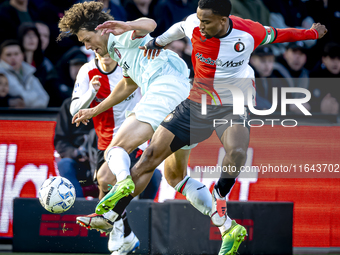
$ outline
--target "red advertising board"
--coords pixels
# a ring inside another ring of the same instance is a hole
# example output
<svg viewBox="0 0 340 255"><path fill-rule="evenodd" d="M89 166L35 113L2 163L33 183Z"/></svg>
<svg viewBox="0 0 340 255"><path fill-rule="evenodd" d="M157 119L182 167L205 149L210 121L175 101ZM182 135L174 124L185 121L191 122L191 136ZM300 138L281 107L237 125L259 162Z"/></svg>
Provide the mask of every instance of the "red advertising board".
<svg viewBox="0 0 340 255"><path fill-rule="evenodd" d="M291 128L264 126L260 128L252 128L250 134L250 142L248 152L248 157L246 165L256 166L259 170L260 166L292 166L291 172L281 171L279 167L277 172L268 170L264 173L260 171L256 175L238 179L229 196L229 200L234 201L287 201L294 202L293 247L340 247L340 170L338 166L340 162L340 127L316 126L303 126ZM192 171L199 166L215 166L223 159L220 152L222 146L216 135L198 145L191 153L190 164ZM203 177L208 177L203 181L211 188L211 183L217 180L212 177L209 183L209 173L205 173ZM319 163L322 170L317 169Z"/></svg>
<svg viewBox="0 0 340 255"><path fill-rule="evenodd" d="M0 123L0 237L12 237L13 202L13 198L18 197L37 197L38 189L49 176L56 175L54 160L54 150L53 139L55 126L55 122L49 121L7 121L1 120Z"/></svg>
<svg viewBox="0 0 340 255"><path fill-rule="evenodd" d="M246 166L262 167L262 170L250 177L244 178L240 176L227 199L237 201L293 201L294 206L293 247L340 247L340 241L340 177L340 169L336 168L340 161L340 127L314 126L303 126L291 128L264 126L262 128L251 128L251 138ZM51 121L6 121L0 120L0 237L12 237L12 201L14 197L36 197L38 189L45 179L52 175L58 175L54 161L54 149L53 142L55 122ZM212 137L200 144L192 151L190 161L191 172L204 166L217 166L223 157L223 150L218 138L214 134ZM167 187L161 186L159 193L160 202L167 198L183 198ZM210 189L217 178L200 178ZM282 166L280 171L275 173L275 167ZM285 172L285 167L289 167L291 172ZM321 172L317 171L320 163ZM200 177L210 177L205 174ZM273 170L269 170L271 165Z"/></svg>

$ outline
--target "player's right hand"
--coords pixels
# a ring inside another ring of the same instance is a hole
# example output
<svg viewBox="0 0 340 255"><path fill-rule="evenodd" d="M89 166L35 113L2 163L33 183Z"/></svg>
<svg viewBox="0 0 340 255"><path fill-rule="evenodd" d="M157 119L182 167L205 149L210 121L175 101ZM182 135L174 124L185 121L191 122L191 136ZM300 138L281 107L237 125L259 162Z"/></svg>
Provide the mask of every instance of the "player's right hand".
<svg viewBox="0 0 340 255"><path fill-rule="evenodd" d="M325 26L326 25L323 25L319 23L313 23L312 27L311 28L311 29L315 29L318 33L319 36L318 39L321 39L328 31Z"/></svg>
<svg viewBox="0 0 340 255"><path fill-rule="evenodd" d="M144 50L144 57L148 56L147 57L149 60L151 56L153 60L155 56L158 57L161 51L164 47L156 43L156 38L155 38L151 40L143 46L139 46L139 49Z"/></svg>
<svg viewBox="0 0 340 255"><path fill-rule="evenodd" d="M90 109L82 109L78 111L79 112L75 114L72 119L72 124L76 123L76 127L77 127L82 123L86 126L89 121L89 119L93 117L95 114L93 112L93 108L88 108Z"/></svg>
<svg viewBox="0 0 340 255"><path fill-rule="evenodd" d="M102 77L100 75L96 75L91 79L90 83L96 91L98 91L101 85L100 81L98 80Z"/></svg>

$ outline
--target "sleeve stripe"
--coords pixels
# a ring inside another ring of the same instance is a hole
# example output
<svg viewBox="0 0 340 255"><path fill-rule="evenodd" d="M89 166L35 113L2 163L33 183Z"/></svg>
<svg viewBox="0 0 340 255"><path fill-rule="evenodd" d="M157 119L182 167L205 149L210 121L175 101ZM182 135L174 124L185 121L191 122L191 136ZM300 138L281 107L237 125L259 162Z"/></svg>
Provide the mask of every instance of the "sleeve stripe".
<svg viewBox="0 0 340 255"><path fill-rule="evenodd" d="M276 28L273 28L274 32L275 32L275 36L273 42L276 40L278 33Z"/></svg>
<svg viewBox="0 0 340 255"><path fill-rule="evenodd" d="M276 29L272 27L264 26L266 30L266 35L261 44L259 45L263 45L272 43L276 39L277 35L277 31Z"/></svg>
<svg viewBox="0 0 340 255"><path fill-rule="evenodd" d="M135 29L131 35L131 40L140 39L145 37L147 35L136 37L134 37L134 35L136 31L135 32Z"/></svg>
<svg viewBox="0 0 340 255"><path fill-rule="evenodd" d="M79 99L79 97L75 97L71 99L71 102L77 99Z"/></svg>

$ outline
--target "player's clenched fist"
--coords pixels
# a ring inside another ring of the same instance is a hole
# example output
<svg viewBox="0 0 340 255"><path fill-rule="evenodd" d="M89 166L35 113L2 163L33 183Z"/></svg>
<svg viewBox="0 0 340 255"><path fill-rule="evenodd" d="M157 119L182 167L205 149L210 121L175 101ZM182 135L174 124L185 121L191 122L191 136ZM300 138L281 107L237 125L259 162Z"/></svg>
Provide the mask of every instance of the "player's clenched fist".
<svg viewBox="0 0 340 255"><path fill-rule="evenodd" d="M319 23L313 23L312 27L311 28L311 29L315 29L318 33L319 36L318 39L322 38L327 32L328 31L325 26L326 25L323 25Z"/></svg>
<svg viewBox="0 0 340 255"><path fill-rule="evenodd" d="M100 75L96 75L91 79L90 83L96 91L98 91L101 85L100 81L98 80L102 77Z"/></svg>

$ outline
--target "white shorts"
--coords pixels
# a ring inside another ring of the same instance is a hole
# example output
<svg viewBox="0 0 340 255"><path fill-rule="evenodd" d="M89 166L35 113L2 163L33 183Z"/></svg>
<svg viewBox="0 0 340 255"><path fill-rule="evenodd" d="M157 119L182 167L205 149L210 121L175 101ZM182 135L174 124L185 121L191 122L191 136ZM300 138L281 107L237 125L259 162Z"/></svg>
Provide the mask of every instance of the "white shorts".
<svg viewBox="0 0 340 255"><path fill-rule="evenodd" d="M128 115L134 113L138 121L149 123L155 131L167 115L177 107L181 102L187 98L189 94L190 86L188 79L184 79L173 75L165 75L157 78L153 80L148 89L141 99L134 108Z"/></svg>
<svg viewBox="0 0 340 255"><path fill-rule="evenodd" d="M153 129L155 131L168 114L172 111L183 101L189 96L190 89L190 85L188 77L188 70L185 64L181 70L176 69L175 64L170 60L160 68L155 73L143 86L145 91L141 100L136 105L130 114L134 113L138 121L149 123Z"/></svg>

